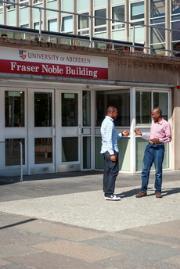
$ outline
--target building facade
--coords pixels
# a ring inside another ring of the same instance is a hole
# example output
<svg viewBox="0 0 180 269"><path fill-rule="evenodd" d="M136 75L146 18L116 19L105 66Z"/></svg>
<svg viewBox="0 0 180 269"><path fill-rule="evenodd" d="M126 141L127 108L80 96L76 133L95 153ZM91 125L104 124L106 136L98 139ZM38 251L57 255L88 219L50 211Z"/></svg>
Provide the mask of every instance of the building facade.
<svg viewBox="0 0 180 269"><path fill-rule="evenodd" d="M145 44L145 51L148 53L158 53L168 55L174 54L173 50L176 50L176 44L180 42L180 0L92 0L19 0L5 1L0 1L0 24L26 28L39 29L50 31L66 33L73 33L79 35L85 35L126 41L137 42ZM14 2L18 5L13 4Z"/></svg>
<svg viewBox="0 0 180 269"><path fill-rule="evenodd" d="M100 151L101 144L100 125L104 117L107 105L118 106L119 114L116 124L118 130L129 129L131 136L120 139L119 143L120 153L120 171L134 173L141 170L143 154L146 142L139 137L135 137L134 130L137 126L148 132L151 124L150 110L155 106L160 106L164 117L171 122L173 131L173 142L166 146L166 154L164 164L164 169L180 169L179 152L180 148L179 133L180 118L179 114L180 100L180 91L177 87L180 83L180 63L178 58L154 56L119 51L61 45L49 47L50 44L0 38L0 148L0 175L14 175L20 173L20 160L22 160L23 172L25 174L98 169L103 169L103 161Z"/></svg>

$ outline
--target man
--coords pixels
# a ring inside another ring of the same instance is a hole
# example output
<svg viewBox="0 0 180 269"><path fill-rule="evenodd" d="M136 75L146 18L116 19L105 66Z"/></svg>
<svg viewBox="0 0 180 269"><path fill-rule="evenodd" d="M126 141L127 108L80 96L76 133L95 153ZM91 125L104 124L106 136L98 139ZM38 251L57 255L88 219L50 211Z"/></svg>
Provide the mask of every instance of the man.
<svg viewBox="0 0 180 269"><path fill-rule="evenodd" d="M118 113L117 108L110 105L107 109L106 116L102 123L101 128L102 143L101 152L103 154L104 160L104 167L103 186L104 196L106 200L116 201L120 201L120 197L116 196L114 193L116 177L117 177L119 171L118 152L118 148L117 141L118 137L124 136L128 136L129 132L126 130L121 133L119 133L115 130L114 121L117 117Z"/></svg>
<svg viewBox="0 0 180 269"><path fill-rule="evenodd" d="M136 135L140 135L141 136L145 139L149 141L148 145L147 145L144 153L143 164L143 169L141 174L141 178L142 182L141 190L136 196L136 198L141 198L146 196L147 194L147 190L149 179L149 175L152 164L154 163L156 171L155 176L155 192L156 198L162 198L161 192L162 184L162 167L164 156L164 145L165 143L169 143L171 140L171 129L170 125L166 120L162 118L162 113L159 107L155 108L154 108L151 114L153 120L150 131L150 134L143 134L140 129L135 129L135 131Z"/></svg>

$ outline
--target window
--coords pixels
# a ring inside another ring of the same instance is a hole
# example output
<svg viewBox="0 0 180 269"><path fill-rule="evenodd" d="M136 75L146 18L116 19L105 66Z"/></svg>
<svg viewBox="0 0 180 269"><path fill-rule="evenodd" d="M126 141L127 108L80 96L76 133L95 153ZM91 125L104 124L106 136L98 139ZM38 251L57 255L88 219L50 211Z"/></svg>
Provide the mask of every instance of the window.
<svg viewBox="0 0 180 269"><path fill-rule="evenodd" d="M57 19L50 19L52 20L48 20L48 31L56 32L57 30Z"/></svg>
<svg viewBox="0 0 180 269"><path fill-rule="evenodd" d="M24 127L25 123L24 122L25 117L24 100L24 92L22 91L6 91L5 94L5 127Z"/></svg>
<svg viewBox="0 0 180 269"><path fill-rule="evenodd" d="M34 24L34 28L35 30L39 30L40 23L39 22L35 22Z"/></svg>
<svg viewBox="0 0 180 269"><path fill-rule="evenodd" d="M172 0L172 14L176 14L180 13L180 0Z"/></svg>
<svg viewBox="0 0 180 269"><path fill-rule="evenodd" d="M14 9L15 8L15 4L12 3L15 3L15 0L9 1L7 0L6 6L8 10Z"/></svg>
<svg viewBox="0 0 180 269"><path fill-rule="evenodd" d="M78 161L78 137L63 137L62 140L62 161L65 162L69 162Z"/></svg>
<svg viewBox="0 0 180 269"><path fill-rule="evenodd" d="M136 93L136 123L139 124L147 124L151 123L151 93L149 92L141 92L141 91Z"/></svg>
<svg viewBox="0 0 180 269"><path fill-rule="evenodd" d="M157 17L164 16L165 14L165 0L151 0L151 17Z"/></svg>
<svg viewBox="0 0 180 269"><path fill-rule="evenodd" d="M47 127L52 126L52 94L50 93L35 93L34 96L34 106L35 120L34 118L35 127Z"/></svg>
<svg viewBox="0 0 180 269"><path fill-rule="evenodd" d="M35 164L48 163L52 163L52 138L35 138Z"/></svg>
<svg viewBox="0 0 180 269"><path fill-rule="evenodd" d="M118 111L118 117L116 121L115 120L115 125L120 126L130 126L130 95L129 90L114 91L112 90L110 91L100 91L96 92L96 106L97 110L96 115L96 126L100 126L105 116L107 107L109 106L113 106L117 107Z"/></svg>
<svg viewBox="0 0 180 269"><path fill-rule="evenodd" d="M89 13L83 13L79 15L78 16L78 29L90 28L89 27L89 15L88 17Z"/></svg>
<svg viewBox="0 0 180 269"><path fill-rule="evenodd" d="M140 2L132 3L131 6L131 20L137 20L144 19L144 1L142 1Z"/></svg>
<svg viewBox="0 0 180 269"><path fill-rule="evenodd" d="M83 126L91 126L91 92L89 91L83 91L83 95L82 99L83 105Z"/></svg>
<svg viewBox="0 0 180 269"><path fill-rule="evenodd" d="M71 33L73 33L73 16L65 16L67 17L63 17L62 20L62 32Z"/></svg>
<svg viewBox="0 0 180 269"><path fill-rule="evenodd" d="M118 6L112 7L112 19L116 21L112 21L113 29L118 29L124 27L125 14L125 10L124 5L120 5L122 6Z"/></svg>
<svg viewBox="0 0 180 269"><path fill-rule="evenodd" d="M5 165L8 166L16 165L20 165L21 160L21 154L20 150L21 146L20 143L22 143L22 150L23 164L25 164L25 140L22 138L14 138L12 139L5 139Z"/></svg>
<svg viewBox="0 0 180 269"><path fill-rule="evenodd" d="M106 25L106 9L98 9L100 10L95 10L95 32L104 31L106 31L106 27L101 27L102 25Z"/></svg>
<svg viewBox="0 0 180 269"><path fill-rule="evenodd" d="M61 100L62 114L62 126L78 126L78 94L74 93L63 93L62 96Z"/></svg>

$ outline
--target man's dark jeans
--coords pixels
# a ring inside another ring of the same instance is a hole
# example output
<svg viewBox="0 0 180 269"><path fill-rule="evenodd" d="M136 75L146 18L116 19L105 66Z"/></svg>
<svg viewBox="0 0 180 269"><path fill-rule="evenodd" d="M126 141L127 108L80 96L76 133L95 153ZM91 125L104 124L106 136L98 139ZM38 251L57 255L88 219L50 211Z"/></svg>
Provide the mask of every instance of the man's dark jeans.
<svg viewBox="0 0 180 269"><path fill-rule="evenodd" d="M141 190L142 192L146 192L147 190L149 179L150 170L153 163L154 163L156 171L155 176L155 188L156 192L161 192L162 180L162 167L164 156L164 146L163 144L151 145L153 144L148 144L146 147L144 154L143 164L143 168L141 176L142 182L142 186Z"/></svg>
<svg viewBox="0 0 180 269"><path fill-rule="evenodd" d="M118 153L115 152L116 157L117 155L117 160L114 162L110 160L110 154L107 152L106 152L103 154L104 158L104 168L103 185L103 189L105 196L108 196L114 194L115 184L116 178L118 174L119 170Z"/></svg>

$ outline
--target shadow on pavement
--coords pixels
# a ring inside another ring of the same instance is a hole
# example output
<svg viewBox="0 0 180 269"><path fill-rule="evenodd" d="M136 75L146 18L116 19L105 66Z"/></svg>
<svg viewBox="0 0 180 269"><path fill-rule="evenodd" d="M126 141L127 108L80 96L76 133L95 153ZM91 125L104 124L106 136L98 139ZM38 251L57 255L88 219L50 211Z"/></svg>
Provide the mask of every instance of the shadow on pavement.
<svg viewBox="0 0 180 269"><path fill-rule="evenodd" d="M9 228L20 225L30 222L37 220L36 218L32 218L24 221L17 222L12 224L10 224L0 227L0 230Z"/></svg>

